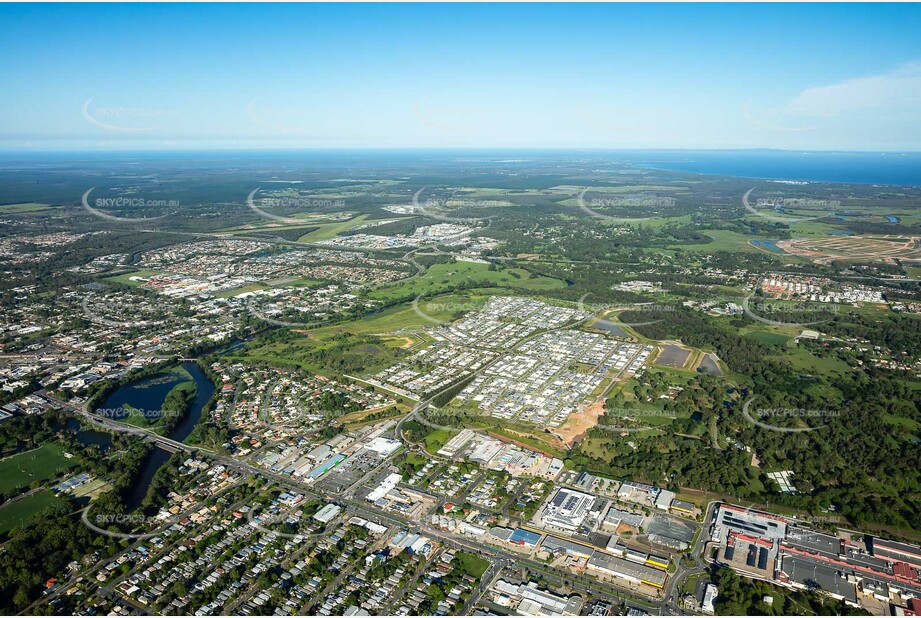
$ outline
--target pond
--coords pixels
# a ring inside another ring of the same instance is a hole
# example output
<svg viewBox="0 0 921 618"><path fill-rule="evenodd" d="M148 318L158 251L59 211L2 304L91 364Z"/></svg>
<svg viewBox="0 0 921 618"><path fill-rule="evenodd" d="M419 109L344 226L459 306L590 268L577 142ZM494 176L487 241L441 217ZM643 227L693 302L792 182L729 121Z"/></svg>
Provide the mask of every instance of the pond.
<svg viewBox="0 0 921 618"><path fill-rule="evenodd" d="M83 429L80 421L75 418L70 418L66 420L66 425L67 430L74 434L77 441L86 446L97 446L101 452L105 452L112 447L113 443L111 434L93 429Z"/></svg>
<svg viewBox="0 0 921 618"><path fill-rule="evenodd" d="M754 245L754 246L764 248L777 253L785 253L785 251L776 245L776 241L770 240L754 240L750 242Z"/></svg>
<svg viewBox="0 0 921 618"><path fill-rule="evenodd" d="M722 377L723 373L717 361L717 359L713 354L709 353L704 355L701 359L698 369L699 372Z"/></svg>
<svg viewBox="0 0 921 618"><path fill-rule="evenodd" d="M618 325L607 320L602 319L592 324L592 327L601 330L605 331L615 336L624 337L629 337L629 335Z"/></svg>

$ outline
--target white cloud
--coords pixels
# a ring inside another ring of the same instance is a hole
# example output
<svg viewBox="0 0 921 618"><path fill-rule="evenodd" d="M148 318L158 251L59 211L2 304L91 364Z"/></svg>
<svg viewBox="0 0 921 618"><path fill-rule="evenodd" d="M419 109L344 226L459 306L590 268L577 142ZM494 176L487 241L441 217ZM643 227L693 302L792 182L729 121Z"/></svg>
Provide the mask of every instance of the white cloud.
<svg viewBox="0 0 921 618"><path fill-rule="evenodd" d="M921 105L921 62L915 61L901 66L884 74L859 77L824 86L809 88L796 95L787 105L786 112L790 114L814 117L841 115L856 112L889 112L901 110L917 110Z"/></svg>

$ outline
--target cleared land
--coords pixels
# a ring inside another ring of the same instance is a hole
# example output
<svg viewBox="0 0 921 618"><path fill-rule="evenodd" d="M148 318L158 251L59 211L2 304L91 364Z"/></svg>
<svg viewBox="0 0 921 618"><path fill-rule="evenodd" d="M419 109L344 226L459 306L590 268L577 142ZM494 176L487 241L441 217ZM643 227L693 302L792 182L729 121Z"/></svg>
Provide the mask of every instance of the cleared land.
<svg viewBox="0 0 921 618"><path fill-rule="evenodd" d="M0 212L9 213L23 213L40 211L53 208L51 205L38 203L20 203L16 204L0 205Z"/></svg>
<svg viewBox="0 0 921 618"><path fill-rule="evenodd" d="M921 245L917 237L905 237L883 236L879 237L861 236L835 236L826 238L813 238L778 241L777 246L794 255L810 258L819 263L826 263L837 260L882 261L892 263L898 258L921 258Z"/></svg>

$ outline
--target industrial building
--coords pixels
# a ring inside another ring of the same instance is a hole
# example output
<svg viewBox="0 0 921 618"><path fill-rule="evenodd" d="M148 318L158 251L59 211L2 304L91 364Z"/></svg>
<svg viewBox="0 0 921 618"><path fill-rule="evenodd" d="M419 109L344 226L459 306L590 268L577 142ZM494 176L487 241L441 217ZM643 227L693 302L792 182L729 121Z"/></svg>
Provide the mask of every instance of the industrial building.
<svg viewBox="0 0 921 618"><path fill-rule="evenodd" d="M683 515L693 515L697 507L692 503L683 500L673 499L670 506L672 512L676 512Z"/></svg>
<svg viewBox="0 0 921 618"><path fill-rule="evenodd" d="M674 492L666 490L660 490L655 500L655 505L657 509L668 512L676 496Z"/></svg>

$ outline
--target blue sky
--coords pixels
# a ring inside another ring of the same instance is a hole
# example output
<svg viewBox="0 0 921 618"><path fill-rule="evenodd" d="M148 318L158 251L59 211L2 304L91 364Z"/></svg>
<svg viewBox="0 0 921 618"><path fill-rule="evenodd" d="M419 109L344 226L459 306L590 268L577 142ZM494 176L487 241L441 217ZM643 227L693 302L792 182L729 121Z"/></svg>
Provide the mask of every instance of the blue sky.
<svg viewBox="0 0 921 618"><path fill-rule="evenodd" d="M921 150L921 8L917 5L728 5L574 4L144 5L26 5L0 4L4 34L0 41L0 149L342 148L470 147L579 148L776 148L827 150Z"/></svg>

